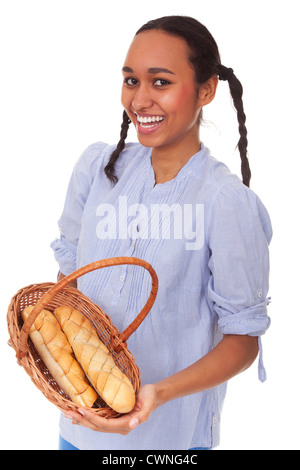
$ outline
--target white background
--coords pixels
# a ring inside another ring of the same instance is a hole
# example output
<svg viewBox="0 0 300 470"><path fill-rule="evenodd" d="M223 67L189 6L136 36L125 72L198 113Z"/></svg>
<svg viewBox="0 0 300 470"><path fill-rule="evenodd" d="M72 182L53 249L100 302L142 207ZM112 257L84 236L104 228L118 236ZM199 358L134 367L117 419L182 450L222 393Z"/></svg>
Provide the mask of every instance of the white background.
<svg viewBox="0 0 300 470"><path fill-rule="evenodd" d="M36 282L54 281L58 270L49 244L58 234L57 221L61 213L68 181L75 162L88 145L99 140L114 143L118 140L122 111L120 102L121 70L127 49L136 30L149 19L171 14L182 14L194 16L208 27L218 43L224 65L233 67L244 88L244 103L249 134L249 156L253 176L251 186L267 207L273 223L274 235L271 247L270 305L268 310L273 323L263 341L268 380L262 385L257 378L257 364L230 382L222 420L220 450L235 449L299 449L299 231L297 221L299 214L299 55L298 2L294 0L234 0L138 2L90 0L0 0L0 75L1 253L1 329L1 431L0 449L57 449L59 413L32 384L29 378L17 364L13 350L7 346L6 311L11 298L20 288ZM227 83L220 83L215 101L204 111L208 124L201 129L201 138L217 158L223 160L234 172L239 174L239 157L235 150L238 135L236 117L229 98ZM128 140L137 140L132 130Z"/></svg>

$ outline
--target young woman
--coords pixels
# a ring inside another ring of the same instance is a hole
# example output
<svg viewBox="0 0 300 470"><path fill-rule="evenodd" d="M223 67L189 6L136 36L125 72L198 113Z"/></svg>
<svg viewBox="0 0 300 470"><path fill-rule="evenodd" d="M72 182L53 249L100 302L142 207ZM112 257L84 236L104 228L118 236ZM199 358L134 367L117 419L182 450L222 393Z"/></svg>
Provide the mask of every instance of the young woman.
<svg viewBox="0 0 300 470"><path fill-rule="evenodd" d="M61 418L60 431L63 440L78 449L173 449L212 448L219 444L220 415L228 380L248 368L255 360L261 346L260 337L267 330L270 321L267 312L268 275L269 271L268 247L272 234L268 213L259 199L249 187L250 171L247 156L247 135L242 99L242 87L232 70L222 65L216 43L207 29L194 18L174 16L150 21L138 31L131 44L123 66L122 102L124 110L120 142L114 147L101 143L92 144L83 154L75 167L68 190L64 210L59 222L61 234L52 244L62 277L79 267L99 259L117 256L134 256L148 261L156 270L159 280L159 292L152 310L139 328L128 340L128 348L132 352L141 371L142 387L138 395L136 406L131 413L112 420L96 417L84 409L79 413L69 413ZM124 330L142 308L149 294L151 281L147 272L138 267L121 266L97 271L78 279L78 288L103 308L120 331ZM212 156L201 140L199 132L203 108L213 100L219 80L227 80L237 113L240 136L238 146L240 153L243 182ZM135 127L139 143L124 144L131 121ZM265 374L260 355L259 376L263 382Z"/></svg>

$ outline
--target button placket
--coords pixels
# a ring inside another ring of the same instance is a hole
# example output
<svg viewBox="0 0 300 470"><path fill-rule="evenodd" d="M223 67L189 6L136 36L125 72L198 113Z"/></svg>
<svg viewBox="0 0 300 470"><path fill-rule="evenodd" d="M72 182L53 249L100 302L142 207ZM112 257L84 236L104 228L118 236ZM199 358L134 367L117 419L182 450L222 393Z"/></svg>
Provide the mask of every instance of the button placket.
<svg viewBox="0 0 300 470"><path fill-rule="evenodd" d="M124 286L127 274L127 266L121 266L121 274L119 275L119 282L116 282L115 285L114 290L114 294L112 298L111 305L114 306L118 304L122 290ZM118 278L118 277L116 278L117 280Z"/></svg>

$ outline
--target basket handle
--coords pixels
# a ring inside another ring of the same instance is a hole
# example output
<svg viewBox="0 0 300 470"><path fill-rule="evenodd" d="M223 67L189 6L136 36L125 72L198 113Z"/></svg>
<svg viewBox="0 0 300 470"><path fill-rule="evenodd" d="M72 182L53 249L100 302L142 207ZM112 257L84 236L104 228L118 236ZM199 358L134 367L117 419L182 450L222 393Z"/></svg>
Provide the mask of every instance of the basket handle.
<svg viewBox="0 0 300 470"><path fill-rule="evenodd" d="M158 289L158 279L156 273L150 264L145 261L138 258L130 257L117 257L96 261L91 263L78 269L72 273L66 276L51 287L36 304L28 317L25 321L21 330L20 337L20 347L16 357L20 359L28 353L28 346L27 341L30 330L34 322L43 309L47 307L48 303L65 287L70 283L83 275L95 270L105 267L128 264L129 265L137 265L147 269L152 278L152 286L150 294L144 307L131 324L119 335L113 335L112 339L116 342L114 348L117 353L124 348L126 341L139 326L150 311L155 301Z"/></svg>

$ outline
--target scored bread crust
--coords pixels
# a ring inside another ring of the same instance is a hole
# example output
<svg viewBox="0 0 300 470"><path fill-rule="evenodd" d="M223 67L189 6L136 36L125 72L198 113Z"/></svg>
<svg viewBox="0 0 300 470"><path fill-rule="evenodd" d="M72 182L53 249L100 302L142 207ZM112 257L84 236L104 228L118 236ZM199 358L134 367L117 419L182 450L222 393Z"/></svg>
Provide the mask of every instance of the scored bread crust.
<svg viewBox="0 0 300 470"><path fill-rule="evenodd" d="M42 360L52 376L57 383L73 402L81 406L92 407L97 398L97 394L88 382L82 369L76 360L73 351L67 338L63 332L58 321L52 313L43 309L36 319L30 330L29 335ZM27 306L22 313L22 317L24 321L28 318L34 306Z"/></svg>
<svg viewBox="0 0 300 470"><path fill-rule="evenodd" d="M135 391L130 381L127 377L118 367L115 363L113 358L110 354L108 349L99 338L96 331L89 320L79 311L67 306L61 306L55 309L54 313L68 339L77 359L93 387L108 405L114 410L119 413L127 413L131 411L135 404Z"/></svg>

